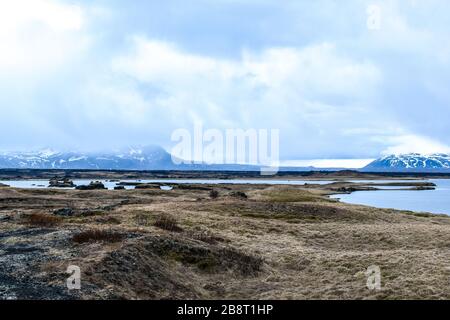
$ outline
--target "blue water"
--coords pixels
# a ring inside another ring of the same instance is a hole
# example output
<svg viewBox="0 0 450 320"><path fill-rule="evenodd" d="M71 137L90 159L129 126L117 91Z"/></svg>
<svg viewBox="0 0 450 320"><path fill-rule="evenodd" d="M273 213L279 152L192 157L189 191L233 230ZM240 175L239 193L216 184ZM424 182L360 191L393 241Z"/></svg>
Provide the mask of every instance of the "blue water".
<svg viewBox="0 0 450 320"><path fill-rule="evenodd" d="M366 191L360 191L349 194L345 194L333 195L332 198L338 198L343 202L347 203L365 205L382 208L389 208L403 210L408 210L418 212L425 212L450 215L450 180L446 179L439 179L435 180L427 180L434 183L437 185L436 190L427 190L423 191L411 190L412 191L396 190Z"/></svg>

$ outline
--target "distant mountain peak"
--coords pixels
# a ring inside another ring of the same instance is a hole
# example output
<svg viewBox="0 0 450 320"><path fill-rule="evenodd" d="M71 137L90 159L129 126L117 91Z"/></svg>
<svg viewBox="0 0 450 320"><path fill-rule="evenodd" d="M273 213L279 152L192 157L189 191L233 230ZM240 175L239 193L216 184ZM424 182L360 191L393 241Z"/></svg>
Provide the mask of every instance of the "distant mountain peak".
<svg viewBox="0 0 450 320"><path fill-rule="evenodd" d="M402 172L406 171L423 172L446 172L450 171L450 155L439 153L427 155L416 153L408 153L410 154L387 155L374 161L362 169L365 171L386 171L390 172L397 171Z"/></svg>
<svg viewBox="0 0 450 320"><path fill-rule="evenodd" d="M89 169L120 170L156 170L172 168L171 155L162 148L155 146L144 146L140 147L129 147L122 151L102 152L94 153L96 152L61 152L48 148L35 151L19 152L9 152L0 154L0 168L16 168L39 169Z"/></svg>
<svg viewBox="0 0 450 320"><path fill-rule="evenodd" d="M45 149L38 150L36 153L41 156L46 157L48 157L56 155L61 153L53 149L49 148L43 148Z"/></svg>

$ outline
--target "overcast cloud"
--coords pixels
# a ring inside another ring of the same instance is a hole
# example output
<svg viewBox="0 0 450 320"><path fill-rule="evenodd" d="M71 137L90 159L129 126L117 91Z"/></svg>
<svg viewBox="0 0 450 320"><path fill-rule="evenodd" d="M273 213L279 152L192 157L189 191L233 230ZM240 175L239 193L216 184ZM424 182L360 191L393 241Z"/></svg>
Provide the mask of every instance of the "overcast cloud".
<svg viewBox="0 0 450 320"><path fill-rule="evenodd" d="M192 129L195 121L201 121L205 128L280 129L281 160L321 158L373 158L386 153L424 152L450 152L450 130L448 124L450 117L450 26L448 22L450 2L446 0L332 1L225 0L169 1L90 1L16 0L0 2L0 116L1 149L9 150L48 147L59 149L96 150L140 144L159 144L169 149L171 133L178 128ZM368 5L378 5L381 10L380 30L370 30L367 26L367 9Z"/></svg>

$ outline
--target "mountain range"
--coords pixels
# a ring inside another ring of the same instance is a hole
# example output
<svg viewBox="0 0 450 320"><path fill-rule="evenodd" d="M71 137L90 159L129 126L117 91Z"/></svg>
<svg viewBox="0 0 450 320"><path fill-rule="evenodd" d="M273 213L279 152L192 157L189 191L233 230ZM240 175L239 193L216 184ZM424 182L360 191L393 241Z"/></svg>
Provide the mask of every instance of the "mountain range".
<svg viewBox="0 0 450 320"><path fill-rule="evenodd" d="M232 164L185 164L177 165L173 163L171 154L159 146L148 146L144 147L131 147L110 152L87 153L79 152L59 152L48 149L32 152L8 152L0 153L0 168L9 169L86 169L109 170L215 170L256 171L260 170L260 166ZM421 155L416 153L400 155L389 155L376 160L360 170L366 172L450 172L450 156L446 154ZM282 167L279 171L310 171L318 169L313 167ZM339 170L339 168L319 169L326 171Z"/></svg>
<svg viewBox="0 0 450 320"><path fill-rule="evenodd" d="M88 152L60 152L49 149L27 152L8 152L0 153L0 169L49 169L116 170L225 170L248 171L255 171L260 170L259 166L232 164L181 164L177 165L173 163L171 154L164 149L158 146L147 146L143 147L129 147L125 149L108 152L86 153Z"/></svg>
<svg viewBox="0 0 450 320"><path fill-rule="evenodd" d="M95 153L71 152L59 152L48 149L32 152L8 152L0 154L0 168L20 168L43 169L105 169L109 170L120 169L125 170L129 169L132 170L161 169L171 169L172 160L171 155L162 148L154 146L140 148L129 148L113 152Z"/></svg>

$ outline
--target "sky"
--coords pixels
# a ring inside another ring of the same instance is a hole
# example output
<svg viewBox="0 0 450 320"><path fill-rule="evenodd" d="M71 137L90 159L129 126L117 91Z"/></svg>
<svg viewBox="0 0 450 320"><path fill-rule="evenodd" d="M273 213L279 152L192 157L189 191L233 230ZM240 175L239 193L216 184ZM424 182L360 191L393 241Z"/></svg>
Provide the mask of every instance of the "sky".
<svg viewBox="0 0 450 320"><path fill-rule="evenodd" d="M62 150L92 150L118 148L128 145L160 145L168 149L172 147L171 134L179 128L192 129L195 123L201 123L205 128L225 130L230 128L280 130L280 157L282 161L317 159L373 159L385 154L414 152L423 153L450 152L450 91L450 25L448 21L450 2L446 0L397 0L375 1L351 0L284 1L274 0L213 0L172 1L140 0L126 1L0 0L0 135L0 150L14 150L46 147ZM374 22L373 6L378 10Z"/></svg>

